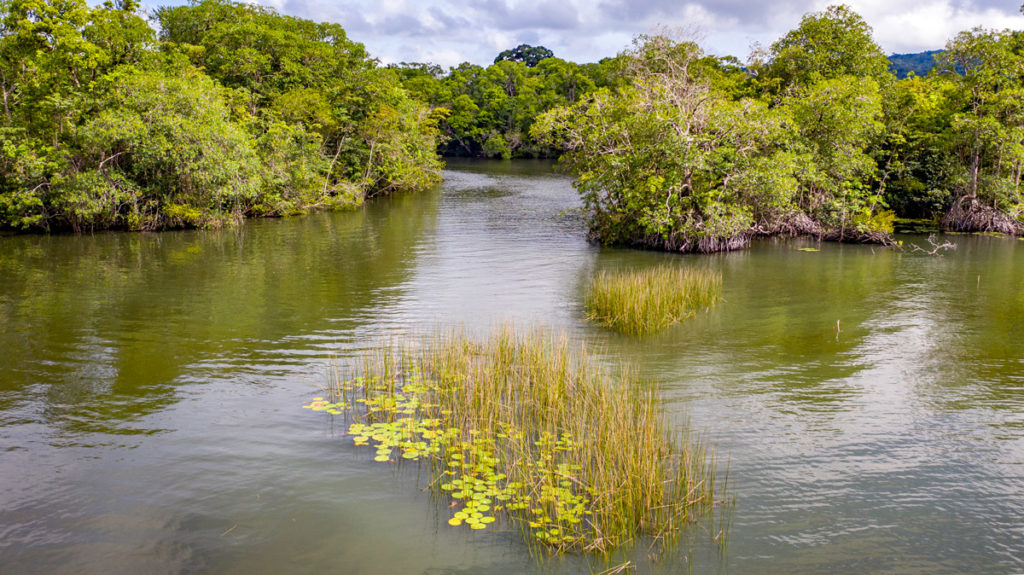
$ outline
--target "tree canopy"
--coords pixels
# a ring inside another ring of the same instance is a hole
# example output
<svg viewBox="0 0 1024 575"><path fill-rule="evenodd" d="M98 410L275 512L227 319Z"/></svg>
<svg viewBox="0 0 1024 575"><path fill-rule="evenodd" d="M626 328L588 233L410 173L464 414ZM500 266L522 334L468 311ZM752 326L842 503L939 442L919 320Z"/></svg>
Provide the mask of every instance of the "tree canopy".
<svg viewBox="0 0 1024 575"><path fill-rule="evenodd" d="M862 17L845 5L833 5L820 12L806 14L797 27L772 44L768 52L768 61L758 65L760 73L786 86L807 86L821 80L834 79L843 76L869 77L879 80L889 76L889 63L884 53L872 37L872 30Z"/></svg>
<svg viewBox="0 0 1024 575"><path fill-rule="evenodd" d="M354 206L367 195L428 186L438 178L437 120L424 105L410 98L391 71L378 68L360 44L348 40L342 27L283 16L267 8L221 0L204 0L178 7L157 9L160 36L136 13L138 2L127 0L91 8L82 0L0 0L0 91L5 109L0 130L0 227L19 229L157 229L170 227L223 225L249 215L283 215L322 206Z"/></svg>
<svg viewBox="0 0 1024 575"><path fill-rule="evenodd" d="M450 69L446 74L437 67L416 63L393 66L402 79L403 86L413 95L444 113L439 126L445 139L441 149L443 155L462 156L480 156L497 158L553 156L559 153L530 137L530 128L538 115L555 107L569 105L593 92L597 86L607 83L609 63L581 65L550 56L550 51L537 47L548 55L537 61L533 66L516 58L503 56L513 51L502 52L492 66L484 67L466 63Z"/></svg>
<svg viewBox="0 0 1024 575"><path fill-rule="evenodd" d="M756 235L767 233L808 233L837 240L889 242L895 215L940 217L948 230L1024 232L1024 206L1019 189L1024 161L1024 49L1021 33L978 29L958 34L941 53L936 69L928 76L896 80L864 20L845 5L806 15L796 27L755 57L746 70L727 59L706 57L696 43L659 36L639 36L634 47L617 57L616 74L626 82L599 89L571 105L546 111L532 127L532 136L552 149L563 150L562 165L575 174L594 238L605 243L649 246L672 250L708 252L740 248Z"/></svg>
<svg viewBox="0 0 1024 575"><path fill-rule="evenodd" d="M507 61L520 62L531 68L537 66L542 60L554 57L554 53L550 50L542 46L533 46L526 44L522 44L514 48L503 51L495 58L494 63L496 64L502 61Z"/></svg>
<svg viewBox="0 0 1024 575"><path fill-rule="evenodd" d="M159 35L137 14L138 2L126 0L91 7L82 0L0 0L0 228L26 230L152 229L223 225L247 216L293 214L319 207L355 206L372 195L428 187L440 177L437 153L491 158L561 157L561 165L576 175L594 239L698 252L741 247L757 234L802 233L849 241L888 241L894 216L937 218L948 230L1024 232L1024 106L1024 36L1020 31L975 29L960 33L934 56L931 72L896 78L863 17L841 4L805 15L795 27L747 61L706 54L697 42L658 35L639 35L630 49L596 63L579 64L560 59L542 46L521 45L498 55L489 67L465 63L446 70L427 62L380 66L341 26L282 15L269 8L226 0L201 0L155 11Z"/></svg>

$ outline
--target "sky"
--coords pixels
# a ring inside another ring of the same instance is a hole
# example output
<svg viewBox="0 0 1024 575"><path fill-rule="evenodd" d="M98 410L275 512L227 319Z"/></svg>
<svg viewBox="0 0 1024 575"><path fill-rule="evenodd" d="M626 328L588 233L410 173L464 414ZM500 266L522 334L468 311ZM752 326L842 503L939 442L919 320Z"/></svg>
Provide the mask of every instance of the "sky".
<svg viewBox="0 0 1024 575"><path fill-rule="evenodd" d="M707 53L734 56L745 62L756 42L766 47L797 25L804 14L823 9L834 2L811 0L592 0L252 0L288 15L342 24L351 39L365 44L370 53L384 63L427 62L449 67L464 62L488 65L500 51L522 44L543 45L560 58L581 63L594 62L625 50L636 35L664 30L676 32L677 37L696 38ZM847 4L873 28L875 39L887 53L903 53L939 49L958 32L976 27L1024 29L1019 0L847 0ZM181 4L181 1L143 3L153 5Z"/></svg>

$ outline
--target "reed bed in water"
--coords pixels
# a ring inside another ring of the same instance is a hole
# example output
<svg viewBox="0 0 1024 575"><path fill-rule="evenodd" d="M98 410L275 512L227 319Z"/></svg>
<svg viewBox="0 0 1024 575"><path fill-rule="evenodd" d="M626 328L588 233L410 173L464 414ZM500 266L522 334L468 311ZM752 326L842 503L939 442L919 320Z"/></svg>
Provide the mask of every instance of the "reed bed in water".
<svg viewBox="0 0 1024 575"><path fill-rule="evenodd" d="M713 521L716 491L713 463L699 442L669 429L652 389L640 383L628 369L613 377L579 350L571 350L567 338L540 331L521 333L506 327L477 342L457 333L435 336L421 347L385 343L361 360L352 379L336 378L329 400L316 400L310 408L349 412L354 420L349 429L356 444L374 447L378 461L425 460L429 465L430 486L450 511L449 525L483 529L496 522L517 526L529 543L553 550L607 552L642 537L670 544L681 530L701 520Z"/></svg>
<svg viewBox="0 0 1024 575"><path fill-rule="evenodd" d="M643 335L659 331L694 315L698 310L709 307L721 300L722 278L720 273L706 270L663 266L653 268L609 273L601 271L591 285L585 304L588 318L627 335Z"/></svg>

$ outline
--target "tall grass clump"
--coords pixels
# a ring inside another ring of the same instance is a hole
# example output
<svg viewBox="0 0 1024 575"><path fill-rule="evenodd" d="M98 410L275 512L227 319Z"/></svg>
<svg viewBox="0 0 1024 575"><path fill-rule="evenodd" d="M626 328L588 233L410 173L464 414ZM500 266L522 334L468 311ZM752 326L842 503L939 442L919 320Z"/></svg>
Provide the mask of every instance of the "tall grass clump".
<svg viewBox="0 0 1024 575"><path fill-rule="evenodd" d="M588 318L627 335L642 335L656 332L694 315L697 311L714 305L721 299L722 285L721 273L700 269L687 269L663 265L649 269L621 271L613 273L600 272L592 283L585 302Z"/></svg>
<svg viewBox="0 0 1024 575"><path fill-rule="evenodd" d="M375 447L378 461L422 460L429 465L430 487L450 511L449 525L483 529L494 523L519 529L529 543L554 550L607 552L640 538L669 544L683 530L702 520L713 521L716 493L713 463L699 442L669 429L653 390L627 369L613 376L580 350L572 350L566 337L541 331L519 332L507 327L496 331L483 341L475 341L460 333L436 335L419 347L384 343L360 360L351 379L336 378L329 400L318 398L307 407L349 415L354 444Z"/></svg>

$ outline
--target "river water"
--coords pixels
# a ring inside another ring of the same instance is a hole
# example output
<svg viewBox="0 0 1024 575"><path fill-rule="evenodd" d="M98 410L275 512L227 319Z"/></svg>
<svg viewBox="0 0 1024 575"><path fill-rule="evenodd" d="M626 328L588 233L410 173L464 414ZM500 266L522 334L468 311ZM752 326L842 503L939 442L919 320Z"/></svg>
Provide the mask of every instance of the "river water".
<svg viewBox="0 0 1024 575"><path fill-rule="evenodd" d="M763 241L742 252L712 256L688 256L596 247L586 243L570 182L542 162L452 162L438 190L373 202L361 211L249 222L237 230L0 238L0 573L365 573L370 574L591 573L630 559L641 573L1024 573L1024 241L986 236L951 236L958 248L933 257L908 248L926 239L907 235L903 251L800 241ZM342 435L343 423L300 407L319 392L331 361L343 362L377 340L456 326L481 333L506 322L553 327L598 350L607 363L631 362L660 386L666 412L678 426L687 421L713 448L735 501L724 549L702 536L655 562L642 551L608 561L583 557L532 559L515 532L450 528L413 468L382 465ZM582 295L597 271L662 264L709 267L723 273L725 302L674 329L641 340L616 335L582 321Z"/></svg>

